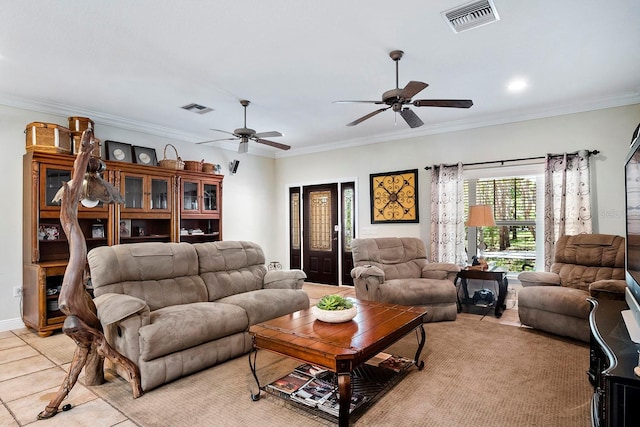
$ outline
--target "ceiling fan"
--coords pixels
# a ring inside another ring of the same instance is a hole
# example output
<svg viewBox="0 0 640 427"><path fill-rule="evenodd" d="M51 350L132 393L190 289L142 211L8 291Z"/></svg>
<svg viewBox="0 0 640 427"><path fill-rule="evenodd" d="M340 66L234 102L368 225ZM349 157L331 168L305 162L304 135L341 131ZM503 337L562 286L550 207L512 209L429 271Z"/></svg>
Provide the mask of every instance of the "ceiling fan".
<svg viewBox="0 0 640 427"><path fill-rule="evenodd" d="M411 128L421 127L424 123L410 108L404 106L410 104L416 107L423 107L427 106L434 107L469 108L473 105L472 100L457 100L425 99L413 101L410 99L429 85L418 81L410 81L404 88L400 89L398 85L398 62L402 57L404 52L400 50L394 50L389 53L391 58L396 64L396 88L387 91L383 93L381 101L335 101L335 103L364 103L383 104L387 106L377 110L347 124L347 126L354 126L382 112L391 108L395 112L399 113Z"/></svg>
<svg viewBox="0 0 640 427"><path fill-rule="evenodd" d="M247 100L240 100L240 104L244 107L244 124L242 128L235 129L234 132L230 132L217 129L211 129L211 130L228 134L233 135L233 138L225 138L213 140L209 140L196 143L199 144L203 144L217 141L228 140L240 140L238 153L248 153L248 144L249 140L284 150L289 150L291 146L264 139L266 137L279 137L284 135L277 131L273 131L257 133L254 129L247 128L246 121L246 113L247 107L251 102Z"/></svg>

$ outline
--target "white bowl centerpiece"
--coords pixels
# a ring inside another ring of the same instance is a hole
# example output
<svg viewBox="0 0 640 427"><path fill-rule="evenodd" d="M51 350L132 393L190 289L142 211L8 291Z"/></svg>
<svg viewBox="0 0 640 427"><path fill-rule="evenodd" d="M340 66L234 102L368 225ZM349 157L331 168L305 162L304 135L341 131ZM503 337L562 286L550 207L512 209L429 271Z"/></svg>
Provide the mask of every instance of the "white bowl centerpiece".
<svg viewBox="0 0 640 427"><path fill-rule="evenodd" d="M340 323L352 320L357 315L357 307L353 302L339 295L326 295L321 298L317 304L313 306L313 312L317 319L318 320L330 323Z"/></svg>

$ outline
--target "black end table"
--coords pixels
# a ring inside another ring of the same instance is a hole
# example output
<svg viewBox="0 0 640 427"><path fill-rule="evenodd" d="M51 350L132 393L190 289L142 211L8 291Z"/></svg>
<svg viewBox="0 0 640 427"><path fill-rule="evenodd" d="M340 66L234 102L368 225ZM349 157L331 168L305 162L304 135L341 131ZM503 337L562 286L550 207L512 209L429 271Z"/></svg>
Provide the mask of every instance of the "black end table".
<svg viewBox="0 0 640 427"><path fill-rule="evenodd" d="M464 269L457 273L457 276L455 282L456 288L458 312L461 312L461 304L472 304L472 300L469 296L468 289L468 279L495 281L498 283L498 296L497 301L493 307L496 318L501 318L503 312L506 308L505 301L508 286L507 275L507 271ZM458 291L458 279L461 279L461 283L464 297L462 300Z"/></svg>

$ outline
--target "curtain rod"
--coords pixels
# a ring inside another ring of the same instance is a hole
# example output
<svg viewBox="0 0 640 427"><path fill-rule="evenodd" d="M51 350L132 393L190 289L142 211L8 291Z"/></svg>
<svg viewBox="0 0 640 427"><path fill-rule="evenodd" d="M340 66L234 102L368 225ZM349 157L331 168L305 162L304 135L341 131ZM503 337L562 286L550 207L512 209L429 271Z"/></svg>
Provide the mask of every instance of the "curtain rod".
<svg viewBox="0 0 640 427"><path fill-rule="evenodd" d="M509 159L493 161L478 162L470 163L466 163L462 166L469 166L490 164L499 163L502 165L508 162L514 162L532 160L536 160L545 159L547 156L540 156L536 157L532 157L513 159ZM587 152L589 156L596 155L601 152L597 150L593 150ZM564 152L563 154L550 154L549 157L560 157L564 156ZM565 153L568 155L577 155L579 152L574 152L572 153ZM450 167L458 165L456 164L449 164L443 166ZM428 170L432 169L432 166L427 166L423 169Z"/></svg>

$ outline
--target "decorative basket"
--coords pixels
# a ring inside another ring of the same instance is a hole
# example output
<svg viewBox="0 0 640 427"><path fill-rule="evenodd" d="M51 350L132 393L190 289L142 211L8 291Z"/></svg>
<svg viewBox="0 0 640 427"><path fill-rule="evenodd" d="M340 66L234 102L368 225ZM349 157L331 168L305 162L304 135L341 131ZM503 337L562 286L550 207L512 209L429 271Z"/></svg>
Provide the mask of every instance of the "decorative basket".
<svg viewBox="0 0 640 427"><path fill-rule="evenodd" d="M200 161L189 161L189 160L184 162L185 164L184 169L190 171L201 172L203 169L204 160Z"/></svg>
<svg viewBox="0 0 640 427"><path fill-rule="evenodd" d="M93 129L95 134L95 127L94 122L90 118L82 117L68 117L69 129L73 132L79 132L81 133L89 127Z"/></svg>
<svg viewBox="0 0 640 427"><path fill-rule="evenodd" d="M215 171L215 165L212 163L203 163L202 166L202 172L209 173L214 173Z"/></svg>
<svg viewBox="0 0 640 427"><path fill-rule="evenodd" d="M160 167L168 169L183 170L185 166L185 162L179 157L177 150L172 144L167 144L164 149L163 154L164 158L158 162ZM166 151L168 146L172 147L175 152L176 158L175 160L171 159L167 159Z"/></svg>
<svg viewBox="0 0 640 427"><path fill-rule="evenodd" d="M67 154L71 153L71 141L70 130L65 127L50 123L34 122L28 124L25 129L26 139L26 151L37 151L61 153Z"/></svg>

